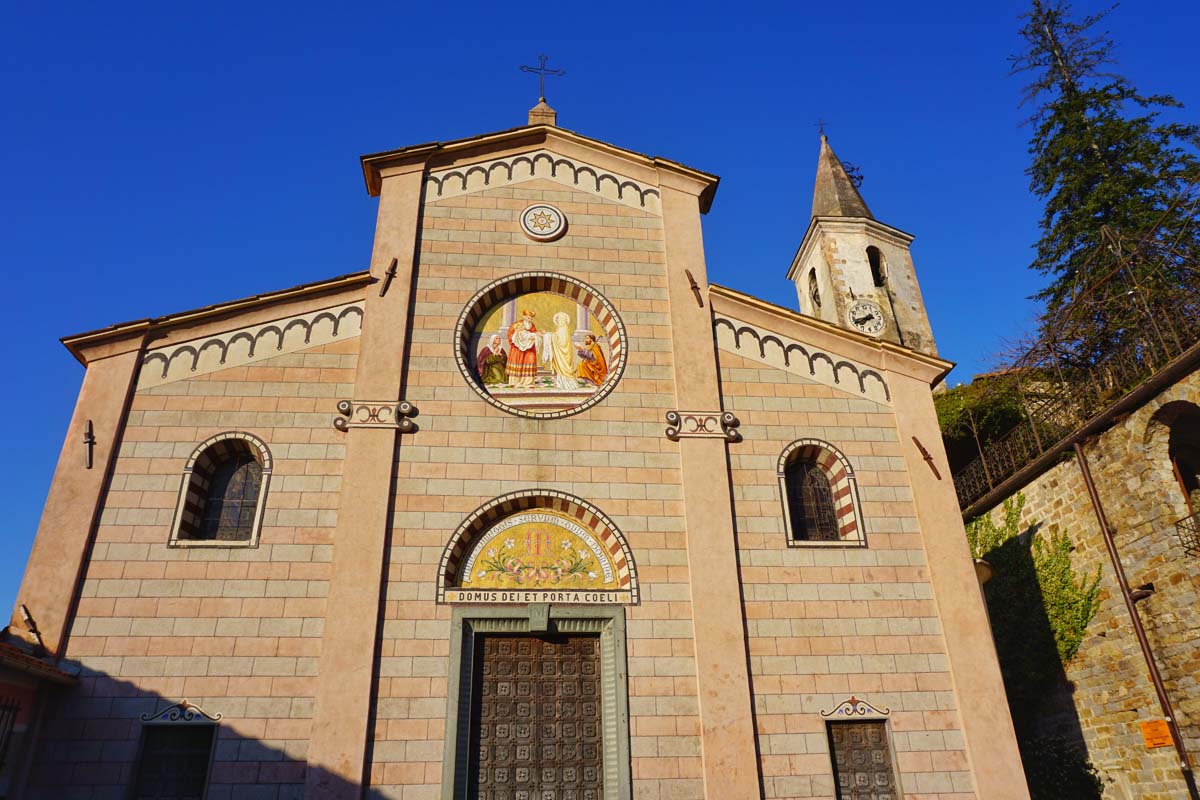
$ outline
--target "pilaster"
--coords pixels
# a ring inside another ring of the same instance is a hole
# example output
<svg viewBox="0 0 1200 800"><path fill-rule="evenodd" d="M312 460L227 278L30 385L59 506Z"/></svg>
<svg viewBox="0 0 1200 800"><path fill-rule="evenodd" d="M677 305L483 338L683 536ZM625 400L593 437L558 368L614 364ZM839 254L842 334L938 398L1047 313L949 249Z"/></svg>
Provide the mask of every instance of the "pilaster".
<svg viewBox="0 0 1200 800"><path fill-rule="evenodd" d="M306 797L343 800L361 797L370 719L383 577L390 520L393 473L399 427L351 425L347 428L340 503L334 537L332 566L306 782ZM367 290L358 366L352 402L397 403L400 397L420 211L423 165L417 162L392 170L383 178L371 270L383 289L385 272L396 258L396 274L383 293Z"/></svg>
<svg viewBox="0 0 1200 800"><path fill-rule="evenodd" d="M990 627L964 530L928 382L896 371L888 372L900 443L909 477L934 595L941 622L966 748L976 783L976 796L990 800L1025 800L1029 798Z"/></svg>
<svg viewBox="0 0 1200 800"><path fill-rule="evenodd" d="M124 427L141 353L139 337L113 349L117 352L88 362L80 392L63 444L13 613L11 625L14 632L31 640L19 606L26 605L49 655L62 657L79 591L79 583ZM93 444L85 443L90 427Z"/></svg>
<svg viewBox="0 0 1200 800"><path fill-rule="evenodd" d="M726 442L722 436L686 436L679 439L699 701L705 797L727 800L758 798L760 785L748 671L746 628L742 610ZM707 283L701 231L699 189L690 181L664 174L661 188L677 409L711 412L720 411L720 395L711 314L706 296Z"/></svg>

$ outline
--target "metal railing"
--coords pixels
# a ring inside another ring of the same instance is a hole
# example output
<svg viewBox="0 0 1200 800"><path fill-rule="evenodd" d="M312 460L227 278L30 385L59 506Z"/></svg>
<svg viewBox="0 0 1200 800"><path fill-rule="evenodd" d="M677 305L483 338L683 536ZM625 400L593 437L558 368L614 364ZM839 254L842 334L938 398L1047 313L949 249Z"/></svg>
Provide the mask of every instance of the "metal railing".
<svg viewBox="0 0 1200 800"><path fill-rule="evenodd" d="M1029 464L1049 453L1064 452L1073 434L1200 342L1200 221L1200 190L1194 180L1171 208L1196 222L1191 229L1166 232L1155 227L1133 243L1105 230L1105 244L1092 255L1089 272L1103 276L1078 290L1070 301L1042 319L1040 336L996 373L981 377L984 395L1006 393L1020 409L1020 421L1000 435L986 441L975 441L978 456L953 475L961 509L967 510Z"/></svg>
<svg viewBox="0 0 1200 800"><path fill-rule="evenodd" d="M1188 555L1200 555L1200 513L1196 513L1178 520L1175 524L1176 529L1181 545Z"/></svg>

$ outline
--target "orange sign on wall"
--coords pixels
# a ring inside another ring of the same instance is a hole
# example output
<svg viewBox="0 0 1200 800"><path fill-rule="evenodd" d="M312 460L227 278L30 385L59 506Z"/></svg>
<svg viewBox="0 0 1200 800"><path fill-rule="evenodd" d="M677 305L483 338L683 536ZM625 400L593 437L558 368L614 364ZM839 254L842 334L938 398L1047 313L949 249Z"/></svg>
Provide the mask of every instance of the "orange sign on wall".
<svg viewBox="0 0 1200 800"><path fill-rule="evenodd" d="M1171 746L1173 742L1168 724L1165 720L1156 719L1139 722L1146 749Z"/></svg>

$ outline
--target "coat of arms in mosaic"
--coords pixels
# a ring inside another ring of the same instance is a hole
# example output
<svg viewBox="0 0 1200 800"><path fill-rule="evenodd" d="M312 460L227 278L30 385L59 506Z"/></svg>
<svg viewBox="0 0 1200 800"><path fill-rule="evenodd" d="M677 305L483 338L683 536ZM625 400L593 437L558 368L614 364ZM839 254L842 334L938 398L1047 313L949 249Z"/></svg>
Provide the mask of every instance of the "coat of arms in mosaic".
<svg viewBox="0 0 1200 800"><path fill-rule="evenodd" d="M613 361L612 347L602 324L583 303L553 292L543 291L518 295L499 304L484 313L472 332L471 352L475 354L476 377L489 394L507 406L524 411L537 412L560 411L576 407L590 399L608 381Z"/></svg>

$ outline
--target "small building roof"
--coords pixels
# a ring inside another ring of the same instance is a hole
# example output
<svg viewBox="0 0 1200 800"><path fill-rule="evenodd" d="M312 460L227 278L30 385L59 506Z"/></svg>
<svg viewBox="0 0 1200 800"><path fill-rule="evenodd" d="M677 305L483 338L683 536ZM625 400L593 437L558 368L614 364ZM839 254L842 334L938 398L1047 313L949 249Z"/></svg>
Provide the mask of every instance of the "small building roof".
<svg viewBox="0 0 1200 800"><path fill-rule="evenodd" d="M0 670L8 669L28 675L38 679L62 685L75 685L78 681L77 677L47 661L28 653L19 647L8 642L0 641Z"/></svg>

